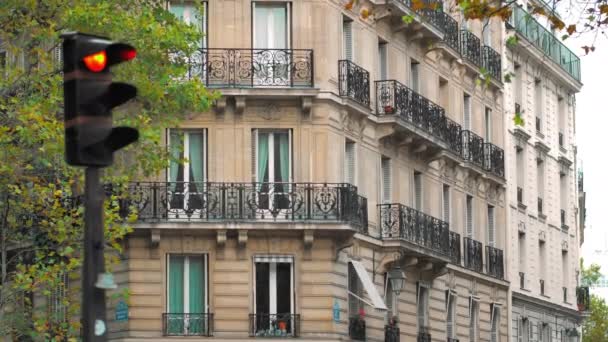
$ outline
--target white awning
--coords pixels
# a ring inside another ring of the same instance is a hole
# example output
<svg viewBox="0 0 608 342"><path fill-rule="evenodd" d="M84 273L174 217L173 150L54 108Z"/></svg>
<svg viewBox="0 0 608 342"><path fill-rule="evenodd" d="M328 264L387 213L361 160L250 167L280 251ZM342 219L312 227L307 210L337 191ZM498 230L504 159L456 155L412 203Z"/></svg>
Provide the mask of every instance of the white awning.
<svg viewBox="0 0 608 342"><path fill-rule="evenodd" d="M372 303L368 303L373 307L378 310L388 310L385 304L376 287L373 283L368 274L364 266L361 262L354 260L350 260L360 280Z"/></svg>

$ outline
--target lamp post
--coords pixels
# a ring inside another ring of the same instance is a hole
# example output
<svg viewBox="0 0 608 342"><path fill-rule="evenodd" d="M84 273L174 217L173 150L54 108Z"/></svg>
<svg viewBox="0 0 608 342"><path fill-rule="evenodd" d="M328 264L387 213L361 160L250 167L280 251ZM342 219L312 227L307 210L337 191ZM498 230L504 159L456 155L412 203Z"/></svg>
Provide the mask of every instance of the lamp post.
<svg viewBox="0 0 608 342"><path fill-rule="evenodd" d="M403 289L404 287L406 278L399 265L396 263L390 270L388 274L388 277L391 284L391 287L394 293L398 296Z"/></svg>

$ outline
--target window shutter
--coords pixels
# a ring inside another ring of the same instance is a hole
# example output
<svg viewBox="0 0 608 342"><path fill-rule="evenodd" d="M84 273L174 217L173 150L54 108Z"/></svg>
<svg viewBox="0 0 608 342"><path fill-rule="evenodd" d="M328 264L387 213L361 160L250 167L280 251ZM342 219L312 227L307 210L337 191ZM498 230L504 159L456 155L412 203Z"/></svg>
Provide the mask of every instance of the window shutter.
<svg viewBox="0 0 608 342"><path fill-rule="evenodd" d="M252 155L251 153L252 166L251 164L252 180L253 182L257 181L257 169L258 171L257 162L257 152L258 134L258 130L253 128L251 138L252 138L251 143L251 147Z"/></svg>
<svg viewBox="0 0 608 342"><path fill-rule="evenodd" d="M492 206L488 206L488 214L487 212L488 218L488 245L492 247L495 247L495 235L494 214L494 207Z"/></svg>
<svg viewBox="0 0 608 342"><path fill-rule="evenodd" d="M352 25L352 21L348 20L344 20L343 23L343 50L344 58L351 61L353 60L353 50Z"/></svg>
<svg viewBox="0 0 608 342"><path fill-rule="evenodd" d="M447 325L446 329L447 337L452 338L454 337L454 306L455 308L454 301L454 297L451 292L450 290L446 290L446 303L447 317L446 322L447 320Z"/></svg>
<svg viewBox="0 0 608 342"><path fill-rule="evenodd" d="M381 162L382 176L382 199L383 203L391 203L391 172L390 167L391 163L389 158L382 158Z"/></svg>
<svg viewBox="0 0 608 342"><path fill-rule="evenodd" d="M415 198L415 209L420 210L422 210L422 174L419 172L415 172L414 175Z"/></svg>
<svg viewBox="0 0 608 342"><path fill-rule="evenodd" d="M517 341L519 342L523 342L524 338L523 323L522 319L523 318L519 317L517 319Z"/></svg>
<svg viewBox="0 0 608 342"><path fill-rule="evenodd" d="M423 327L424 329L425 319L424 305L423 301L424 296L423 292L424 288L421 286L419 282L417 284L417 313L418 327L418 331L422 331Z"/></svg>
<svg viewBox="0 0 608 342"><path fill-rule="evenodd" d="M447 185L443 185L443 219L446 223L450 221L450 187Z"/></svg>
<svg viewBox="0 0 608 342"><path fill-rule="evenodd" d="M378 47L379 67L379 79L382 80L386 80L387 78L387 44L385 43L379 43Z"/></svg>
<svg viewBox="0 0 608 342"><path fill-rule="evenodd" d="M465 95L463 99L463 117L464 129L469 131L470 127L470 97L469 95Z"/></svg>
<svg viewBox="0 0 608 342"><path fill-rule="evenodd" d="M351 184L355 185L355 142L347 141L345 145L345 182Z"/></svg>
<svg viewBox="0 0 608 342"><path fill-rule="evenodd" d="M473 200L472 196L467 195L466 200L466 231L467 237L473 238Z"/></svg>

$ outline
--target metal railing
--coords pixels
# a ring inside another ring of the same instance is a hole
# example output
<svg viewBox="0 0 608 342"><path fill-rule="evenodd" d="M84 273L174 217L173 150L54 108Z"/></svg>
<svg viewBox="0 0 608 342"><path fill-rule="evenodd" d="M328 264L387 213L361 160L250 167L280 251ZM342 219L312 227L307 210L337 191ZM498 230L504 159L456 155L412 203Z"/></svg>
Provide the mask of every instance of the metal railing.
<svg viewBox="0 0 608 342"><path fill-rule="evenodd" d="M249 314L249 335L252 337L262 337L266 338L271 337L283 338L288 337L299 337L300 319L300 314L285 313L275 314L257 313L259 314Z"/></svg>
<svg viewBox="0 0 608 342"><path fill-rule="evenodd" d="M497 176L504 177L504 150L491 143L484 143L484 169L491 172Z"/></svg>
<svg viewBox="0 0 608 342"><path fill-rule="evenodd" d="M543 215L543 199L539 197L537 199L537 205L538 215Z"/></svg>
<svg viewBox="0 0 608 342"><path fill-rule="evenodd" d="M482 65L490 75L499 81L502 81L501 76L501 57L499 53L489 46L485 45L482 48Z"/></svg>
<svg viewBox="0 0 608 342"><path fill-rule="evenodd" d="M481 273L483 270L483 246L481 242L465 237L464 240L464 267Z"/></svg>
<svg viewBox="0 0 608 342"><path fill-rule="evenodd" d="M255 183L185 182L136 182L123 187L114 187L111 192L125 198L119 202L122 207L132 207L138 212L138 220L148 222L171 221L332 221L349 223L362 232L367 232L367 199L358 195L356 187L345 183Z"/></svg>
<svg viewBox="0 0 608 342"><path fill-rule="evenodd" d="M442 138L442 130L445 126L444 124L445 112L443 108L399 82L394 80L383 80L381 81L376 81L376 112L378 116L387 115L395 115L439 139Z"/></svg>
<svg viewBox="0 0 608 342"><path fill-rule="evenodd" d="M449 234L449 251L450 260L453 264L460 265L461 263L461 251L460 234L450 231Z"/></svg>
<svg viewBox="0 0 608 342"><path fill-rule="evenodd" d="M486 273L489 275L499 279L504 279L504 269L503 250L490 246L486 246Z"/></svg>
<svg viewBox="0 0 608 342"><path fill-rule="evenodd" d="M400 330L397 326L393 325L385 325L385 330L384 328L385 335L384 342L400 342Z"/></svg>
<svg viewBox="0 0 608 342"><path fill-rule="evenodd" d="M189 58L188 78L200 77L207 87L230 87L234 88L267 87L310 88L314 86L314 62L313 49L259 49L207 48L200 50L200 55L196 55Z"/></svg>
<svg viewBox="0 0 608 342"><path fill-rule="evenodd" d="M467 161L472 163L482 168L484 167L484 140L478 135L469 130L462 130L462 158Z"/></svg>
<svg viewBox="0 0 608 342"><path fill-rule="evenodd" d="M448 14L449 13L441 12L438 14L440 17L440 22L441 28L444 33L444 37L443 41L450 47L456 51L460 51L459 40L459 34L458 25L457 21Z"/></svg>
<svg viewBox="0 0 608 342"><path fill-rule="evenodd" d="M427 328L422 328L422 331L419 331L417 335L417 342L432 342L431 334L429 333L429 329Z"/></svg>
<svg viewBox="0 0 608 342"><path fill-rule="evenodd" d="M162 313L163 335L166 336L213 336L213 313Z"/></svg>
<svg viewBox="0 0 608 342"><path fill-rule="evenodd" d="M366 323L364 319L360 316L350 316L349 319L349 323L348 330L350 338L357 341L366 341Z"/></svg>
<svg viewBox="0 0 608 342"><path fill-rule="evenodd" d="M441 18L440 13L442 13L443 4L441 1L431 0L423 0L419 2L417 6L422 7L414 10L411 0L396 0L420 15L427 21L436 27L441 29Z"/></svg>
<svg viewBox="0 0 608 342"><path fill-rule="evenodd" d="M447 340L447 342L459 342L459 339L453 338L448 337Z"/></svg>
<svg viewBox="0 0 608 342"><path fill-rule="evenodd" d="M448 149L454 153L460 156L462 155L462 129L461 125L446 117L445 118L445 126L442 132L444 142L448 145Z"/></svg>
<svg viewBox="0 0 608 342"><path fill-rule="evenodd" d="M590 309L590 295L589 286L580 286L576 288L576 294L578 311L589 311Z"/></svg>
<svg viewBox="0 0 608 342"><path fill-rule="evenodd" d="M340 60L338 65L339 71L339 95L343 97L347 97L363 105L368 106L370 105L370 77L369 72L356 64L348 60Z"/></svg>
<svg viewBox="0 0 608 342"><path fill-rule="evenodd" d="M481 44L480 40L476 35L469 31L465 29L460 29L460 54L466 59L477 66L482 66L481 51Z"/></svg>
<svg viewBox="0 0 608 342"><path fill-rule="evenodd" d="M401 204L379 204L381 235L382 239L402 239L413 243L419 246L433 251L442 255L449 256L449 227L448 223Z"/></svg>

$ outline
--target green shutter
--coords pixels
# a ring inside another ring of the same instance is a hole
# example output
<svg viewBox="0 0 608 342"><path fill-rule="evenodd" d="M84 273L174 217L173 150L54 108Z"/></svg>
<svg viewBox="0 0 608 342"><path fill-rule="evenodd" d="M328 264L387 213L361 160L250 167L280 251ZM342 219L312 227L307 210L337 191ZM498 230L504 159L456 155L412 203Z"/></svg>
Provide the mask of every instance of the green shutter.
<svg viewBox="0 0 608 342"><path fill-rule="evenodd" d="M181 334L184 330L184 321L182 315L170 315L173 314L180 314L184 313L184 256L175 256L171 255L169 258L169 281L168 285L169 299L168 308L169 314L167 320L167 332L170 334Z"/></svg>
<svg viewBox="0 0 608 342"><path fill-rule="evenodd" d="M189 326L189 334L201 334L205 329L205 320L204 315L199 315L207 312L204 304L205 292L204 265L202 256L189 256L189 311L190 315Z"/></svg>

